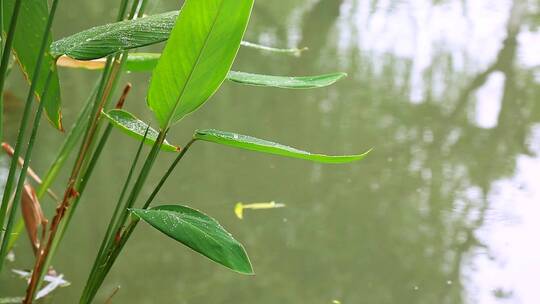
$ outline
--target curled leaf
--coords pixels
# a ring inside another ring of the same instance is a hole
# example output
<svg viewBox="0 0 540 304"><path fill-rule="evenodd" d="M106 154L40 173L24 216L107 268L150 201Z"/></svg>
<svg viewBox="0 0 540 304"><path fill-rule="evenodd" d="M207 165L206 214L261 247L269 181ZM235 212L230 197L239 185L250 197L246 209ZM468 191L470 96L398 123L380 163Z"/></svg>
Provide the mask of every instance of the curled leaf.
<svg viewBox="0 0 540 304"><path fill-rule="evenodd" d="M90 70L102 70L105 66L106 60L103 58L92 60L80 60L74 59L66 55L63 55L58 58L56 62L57 66L61 67L72 68L78 68Z"/></svg>
<svg viewBox="0 0 540 304"><path fill-rule="evenodd" d="M40 240L45 234L48 221L45 216L43 212L35 191L31 185L27 183L25 183L23 190L21 201L21 209L22 215L29 238L31 242L32 248L35 255L40 245ZM38 234L40 226L42 231L41 238Z"/></svg>

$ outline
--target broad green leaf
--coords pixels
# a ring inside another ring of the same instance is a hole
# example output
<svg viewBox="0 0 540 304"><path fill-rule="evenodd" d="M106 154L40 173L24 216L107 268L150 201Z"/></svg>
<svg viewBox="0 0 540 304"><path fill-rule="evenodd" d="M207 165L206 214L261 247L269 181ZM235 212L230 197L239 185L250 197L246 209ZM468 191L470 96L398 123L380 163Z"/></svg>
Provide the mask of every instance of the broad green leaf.
<svg viewBox="0 0 540 304"><path fill-rule="evenodd" d="M55 58L64 55L79 60L88 60L102 58L122 51L163 42L168 39L177 17L179 13L177 10L169 12L132 20L128 20L94 27L56 41L51 46L51 52ZM270 47L245 41L241 41L243 46L271 52L297 54L304 50L302 49L285 49Z"/></svg>
<svg viewBox="0 0 540 304"><path fill-rule="evenodd" d="M15 37L13 43L13 52L18 62L27 81L30 82L34 75L34 71L36 67L38 54L49 10L48 9L47 0L23 0L21 6L21 8L17 24ZM58 129L62 130L62 123L60 89L59 81L55 66L53 57L47 52L40 68L40 76L36 87L35 94L37 99L41 101L41 95L44 89L46 79L50 68L55 69L51 79L44 107L48 120ZM3 10L2 22L4 31L8 31L15 0L5 1L2 0ZM48 40L52 41L51 33ZM1 33L4 37L7 33Z"/></svg>
<svg viewBox="0 0 540 304"><path fill-rule="evenodd" d="M95 27L78 33L54 42L51 47L51 53L56 57L66 55L72 58L82 60L88 60L100 58L123 51L157 43L167 40L171 29L178 15L178 11L174 11L138 19L118 22Z"/></svg>
<svg viewBox="0 0 540 304"><path fill-rule="evenodd" d="M102 112L102 115L108 119L113 125L121 130L130 136L135 138L139 140L139 141L143 139L148 127L148 132L146 136L145 143L149 145L153 145L158 136L158 132L150 127L144 122L139 119L132 114L124 110L118 109L113 109L106 112ZM173 151L175 152L180 150L180 148L176 146L171 145L165 140L163 144L161 145L161 149L165 151Z"/></svg>
<svg viewBox="0 0 540 304"><path fill-rule="evenodd" d="M164 205L148 209L131 209L130 211L155 228L199 253L220 264L240 273L247 274L253 274L252 266L243 246L214 219L199 211L185 206L175 205Z"/></svg>
<svg viewBox="0 0 540 304"><path fill-rule="evenodd" d="M295 158L308 160L323 163L345 163L360 160L366 157L369 151L362 154L354 155L331 156L320 154L314 154L291 147L265 140L260 139L245 135L211 129L205 130L197 130L194 136L195 139L216 143L242 149Z"/></svg>
<svg viewBox="0 0 540 304"><path fill-rule="evenodd" d="M161 57L155 69L151 80L147 99L150 107L154 112L162 129L166 129L172 124L178 121L201 106L219 87L226 77L237 53L250 16L253 0L186 0Z"/></svg>
<svg viewBox="0 0 540 304"><path fill-rule="evenodd" d="M283 88L292 89L301 89L318 88L328 86L336 82L348 74L342 73L336 73L312 76L302 76L298 77L282 76L265 75L242 72L230 71L227 77L227 79L238 83L251 85Z"/></svg>

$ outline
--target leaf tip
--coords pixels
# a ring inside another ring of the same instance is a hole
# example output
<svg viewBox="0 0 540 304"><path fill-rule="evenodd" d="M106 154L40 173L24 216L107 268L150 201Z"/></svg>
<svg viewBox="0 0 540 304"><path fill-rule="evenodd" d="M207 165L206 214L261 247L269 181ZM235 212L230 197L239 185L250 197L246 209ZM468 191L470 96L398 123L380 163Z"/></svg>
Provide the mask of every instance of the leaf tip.
<svg viewBox="0 0 540 304"><path fill-rule="evenodd" d="M59 111L59 117L57 123L57 127L59 131L63 133L64 131L65 133L64 125L63 127L63 122L62 117L63 119L62 113L63 112Z"/></svg>

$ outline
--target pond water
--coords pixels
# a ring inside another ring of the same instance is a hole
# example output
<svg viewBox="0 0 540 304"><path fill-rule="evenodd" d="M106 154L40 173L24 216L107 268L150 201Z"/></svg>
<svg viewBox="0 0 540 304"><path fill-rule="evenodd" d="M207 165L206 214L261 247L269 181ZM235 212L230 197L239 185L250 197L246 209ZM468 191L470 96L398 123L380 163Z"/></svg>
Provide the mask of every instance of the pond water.
<svg viewBox="0 0 540 304"><path fill-rule="evenodd" d="M539 1L475 0L385 0L293 0L285 1L258 1L245 39L275 46L307 46L310 50L298 57L241 49L235 64L235 70L272 74L299 75L339 71L348 72L348 78L329 88L301 91L248 87L226 82L207 105L172 128L169 141L183 145L196 128L218 128L265 138L311 151L333 154L361 152L375 148L366 160L348 165L323 165L242 151L204 143L196 144L161 192L158 202L187 204L214 216L246 246L257 275L243 277L201 257L144 224L140 225L102 288L96 303L103 303L116 286L122 286L113 303L346 303L539 303L540 268L540 102L540 5ZM115 131L53 266L73 285L58 291L49 303L74 303L78 299L138 142ZM112 1L62 1L55 33L56 39L113 19ZM61 70L65 125L70 126L97 77L97 72ZM42 174L54 156L63 136L44 123L32 166ZM26 86L16 72L8 85L7 136L13 143ZM151 122L152 114L144 108L148 74L131 74L122 79L135 85L126 108ZM282 209L247 211L243 220L234 217L234 203L273 201L287 205ZM0 276L0 295L21 296L25 283L9 272ZM28 269L32 260L24 238L8 268ZM173 157L164 153L142 193L148 194ZM149 13L159 13L180 7L177 0L150 1ZM65 172L53 188L60 193L66 180ZM45 200L47 212L52 213L53 202ZM8 160L3 159L4 176Z"/></svg>

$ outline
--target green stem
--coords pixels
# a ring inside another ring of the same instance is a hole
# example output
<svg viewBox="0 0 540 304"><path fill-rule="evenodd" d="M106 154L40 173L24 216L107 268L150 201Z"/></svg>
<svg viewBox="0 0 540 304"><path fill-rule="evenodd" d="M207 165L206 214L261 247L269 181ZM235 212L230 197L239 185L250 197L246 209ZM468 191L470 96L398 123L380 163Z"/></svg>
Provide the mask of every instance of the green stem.
<svg viewBox="0 0 540 304"><path fill-rule="evenodd" d="M51 7L51 10L47 18L47 21L42 39L34 72L24 108L16 144L11 162L7 180L2 201L2 208L6 207L10 197L14 181L17 164L27 127L32 105L34 98L34 94L40 74L44 54L48 46L48 42L49 34L52 24L58 3L58 0L54 0ZM5 215L5 212L0 211L0 227L3 227ZM5 238L9 239L10 235L4 234L3 243L2 250L5 250L9 242L5 242ZM27 154L32 151L27 149ZM3 266L3 258L0 263ZM44 100L40 104L41 107L44 102ZM0 272L2 267L0 266Z"/></svg>
<svg viewBox="0 0 540 304"><path fill-rule="evenodd" d="M98 85L97 83L84 105L76 120L70 129L63 144L59 150L55 159L49 168L40 185L36 192L37 198L41 200L45 194L50 189L52 184L55 180L64 164L73 150L77 142L81 137L86 125L88 124L92 102L91 101L96 95ZM8 246L8 253L12 248L20 236L22 231L24 228L24 223L22 217L19 217L19 219L12 234L12 238Z"/></svg>
<svg viewBox="0 0 540 304"><path fill-rule="evenodd" d="M196 140L197 139L193 139L188 142L180 152L179 154L170 166L153 191L143 206L142 209L147 209L150 205L163 186L170 175L174 170L178 164L179 162L187 152L191 146Z"/></svg>
<svg viewBox="0 0 540 304"><path fill-rule="evenodd" d="M7 35L2 53L2 57L0 65L0 142L3 138L3 126L4 122L3 113L4 106L3 97L3 92L5 83L6 75L11 55L11 50L15 35L16 28L22 2L22 0L16 0L13 11L9 28L9 31ZM3 20L0 20L1 27L0 35L3 35ZM0 5L1 9L0 16L3 16L3 0Z"/></svg>
<svg viewBox="0 0 540 304"><path fill-rule="evenodd" d="M87 295L86 302L81 300L81 303L89 303L93 298L112 267L115 261L130 237L137 225L139 221L138 219L132 219L129 224L116 242L112 243L113 238L107 247L111 248L103 252L108 254L104 256L93 266L100 265L101 269L95 273L95 276L91 282L94 287L90 287L91 293ZM193 139L188 142L170 166L144 204L143 209L147 209L178 164L187 152L196 139ZM115 231L120 232L118 224L124 224L128 218L124 216L123 220L119 220L117 223L117 227ZM126 215L130 215L126 207L124 211ZM117 235L113 234L110 236L114 237Z"/></svg>
<svg viewBox="0 0 540 304"><path fill-rule="evenodd" d="M121 213L114 226L112 233L117 233L121 226L126 220L129 215L127 208L131 208L135 202L142 189L159 153L161 145L165 139L167 130L160 132L142 167L129 195L127 200L124 205L125 209L120 211ZM102 265L102 261L109 256L110 249L108 249L103 252L104 255L100 257L96 260L98 266L94 272L90 274L90 277L81 297L80 303L82 304L91 303L103 281L103 268L99 268L99 265Z"/></svg>
<svg viewBox="0 0 540 304"><path fill-rule="evenodd" d="M110 99L111 93L115 87L119 69L115 69L119 64L115 63L111 69L112 60L108 57L102 76L102 81L97 94L92 112L94 115L92 120L86 129L85 135L74 166L72 172L63 200L57 208L57 213L52 221L49 235L44 249L40 250L40 254L36 260L24 303L31 303L37 290L42 282L45 272L49 265L67 228L65 218L66 213L70 211L69 207L73 192L75 190L74 186L78 184L79 175L85 162L85 157L92 144L92 140L98 128L99 116L102 108L107 104ZM124 0L122 0L118 16L120 20L125 13L126 6Z"/></svg>
<svg viewBox="0 0 540 304"><path fill-rule="evenodd" d="M71 177L70 177L64 198L57 208L57 212L51 224L49 236L44 249L36 259L33 272L27 292L26 298L34 298L36 291L40 288L46 271L49 267L67 227L64 220L65 213L69 211L70 192L74 187L75 180L74 176L78 176L80 168L83 164L83 160L81 160L81 154L87 142L86 136L83 136L83 142L79 151L77 160L73 168ZM93 110L96 108L96 104L100 102L111 72L110 69L112 63L112 59L108 57L101 79L94 102L89 106ZM90 111L88 121L81 132L86 131L84 135L88 135L89 126L93 111ZM59 215L58 212L65 212Z"/></svg>
<svg viewBox="0 0 540 304"><path fill-rule="evenodd" d="M37 191L38 198L41 198L52 185L66 161L81 137L84 130L89 123L90 113L92 103L91 101L95 96L98 88L96 84L73 125L68 133L64 142L59 150L53 163L52 163L43 179L41 184Z"/></svg>
<svg viewBox="0 0 540 304"><path fill-rule="evenodd" d="M118 229L115 225L118 219L118 216L122 210L125 210L126 206L122 207L122 203L132 178L135 168L138 163L141 151L145 141L149 128L148 126L144 136L140 143L134 159L131 166L117 203L106 232L105 236L102 243L102 247L98 253L97 257L100 257L102 255L104 248L106 248L114 237L115 233Z"/></svg>
<svg viewBox="0 0 540 304"><path fill-rule="evenodd" d="M16 25L20 10L22 0L16 0L10 26L8 35L7 35L4 49L2 55L2 59L0 65L0 141L3 136L3 111L4 108L3 103L3 92L7 69L10 57L11 48L15 34ZM19 154L17 154L14 162L12 159L8 176L4 189L4 193L0 207L0 237L2 236L7 210L10 195L12 190L17 160L20 153L20 147L22 144L22 138L25 132L20 132L16 143L19 145L19 149L14 150ZM25 106L25 110L23 113L23 121L24 118L28 119L30 108ZM25 126L26 126L26 120L24 125L23 125L21 120L21 125ZM0 263L3 264L3 259ZM0 265L0 272L2 267Z"/></svg>
<svg viewBox="0 0 540 304"><path fill-rule="evenodd" d="M112 239L114 239L115 231L115 225L117 221L118 216L122 209L122 203L127 190L132 178L134 171L139 159L149 128L147 129L142 140L139 144L135 157L132 163L121 193L112 216L108 225L107 230L102 241L97 255L96 256L94 263L85 287L85 291L91 287L95 278L95 274L100 264L101 266L101 260L105 251Z"/></svg>
<svg viewBox="0 0 540 304"><path fill-rule="evenodd" d="M125 13L127 9L128 0L121 0L120 7L119 5L118 13L116 19L118 21L119 21L123 20Z"/></svg>
<svg viewBox="0 0 540 304"><path fill-rule="evenodd" d="M52 70L50 70L47 77L43 94L42 102L38 103L38 108L34 118L32 131L29 140L27 150L25 154L24 161L19 177L11 210L5 233L0 250L0 267L0 271L1 271L3 263L8 252L7 249L10 241L13 225L21 197L23 188L25 183L26 175L30 162L34 144L37 135L46 97L51 79L53 74ZM12 162L18 162L15 158Z"/></svg>

